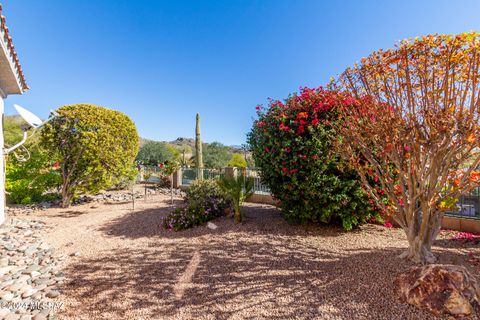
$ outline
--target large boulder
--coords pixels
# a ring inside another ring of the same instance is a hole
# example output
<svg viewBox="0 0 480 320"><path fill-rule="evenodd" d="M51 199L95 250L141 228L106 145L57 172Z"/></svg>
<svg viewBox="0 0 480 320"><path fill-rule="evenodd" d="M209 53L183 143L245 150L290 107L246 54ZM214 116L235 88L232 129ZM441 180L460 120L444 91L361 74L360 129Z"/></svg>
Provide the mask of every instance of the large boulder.
<svg viewBox="0 0 480 320"><path fill-rule="evenodd" d="M447 314L457 317L461 317L476 314L480 314L480 289L477 281L464 266L432 264L426 266L413 268L408 271L397 276L395 283L397 289L397 293L401 300L422 309L426 309L435 315Z"/></svg>

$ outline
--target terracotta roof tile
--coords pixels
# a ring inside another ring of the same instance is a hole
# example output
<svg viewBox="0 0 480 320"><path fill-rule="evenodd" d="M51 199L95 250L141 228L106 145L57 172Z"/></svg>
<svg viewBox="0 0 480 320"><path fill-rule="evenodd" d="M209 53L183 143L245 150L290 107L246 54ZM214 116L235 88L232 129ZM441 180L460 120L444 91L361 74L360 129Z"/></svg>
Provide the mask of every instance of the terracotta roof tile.
<svg viewBox="0 0 480 320"><path fill-rule="evenodd" d="M2 6L0 3L0 29L3 33L4 39L3 39L6 44L13 62L16 69L17 74L23 90L24 91L28 90L29 88L27 83L20 63L11 37L9 34L9 30L6 24L6 18L1 14L2 10Z"/></svg>

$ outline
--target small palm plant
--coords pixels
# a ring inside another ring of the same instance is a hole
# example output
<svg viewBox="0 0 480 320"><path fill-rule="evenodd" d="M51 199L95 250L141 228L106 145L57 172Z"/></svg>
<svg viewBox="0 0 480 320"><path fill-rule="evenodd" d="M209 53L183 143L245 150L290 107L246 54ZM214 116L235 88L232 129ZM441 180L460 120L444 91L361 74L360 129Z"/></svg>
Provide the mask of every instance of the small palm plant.
<svg viewBox="0 0 480 320"><path fill-rule="evenodd" d="M245 200L247 198L253 194L253 187L254 181L252 177L245 177L242 173L236 177L226 176L221 176L219 180L218 179L218 184L223 191L228 194L231 199L233 203L234 209L234 218L235 222L242 222L242 214L240 210L240 206Z"/></svg>

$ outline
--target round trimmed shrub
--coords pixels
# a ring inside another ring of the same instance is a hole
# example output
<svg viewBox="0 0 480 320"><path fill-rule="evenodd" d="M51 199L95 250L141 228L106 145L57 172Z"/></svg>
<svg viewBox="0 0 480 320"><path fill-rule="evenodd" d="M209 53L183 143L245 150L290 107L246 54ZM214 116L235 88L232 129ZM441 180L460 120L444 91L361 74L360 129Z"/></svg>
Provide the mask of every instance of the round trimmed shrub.
<svg viewBox="0 0 480 320"><path fill-rule="evenodd" d="M338 222L347 230L372 219L381 219L377 211L367 197L355 172L344 163L334 151L334 142L338 138L334 128L334 123L339 120L336 106L340 103L347 103L337 93L320 88L316 89L302 88L299 94L290 95L284 102L277 100L270 100L267 109L257 105L258 118L254 123L248 138L256 165L260 168L262 181L269 187L274 197L281 201L282 214L289 222L321 222L325 223Z"/></svg>
<svg viewBox="0 0 480 320"><path fill-rule="evenodd" d="M77 104L63 106L57 110L57 115L41 129L41 145L47 150L49 157L59 160L62 179L61 194L61 207L67 207L71 204L73 199L81 194L94 194L103 189L110 188L123 177L132 177L131 172L139 146L139 137L134 122L124 113L95 105L89 104Z"/></svg>

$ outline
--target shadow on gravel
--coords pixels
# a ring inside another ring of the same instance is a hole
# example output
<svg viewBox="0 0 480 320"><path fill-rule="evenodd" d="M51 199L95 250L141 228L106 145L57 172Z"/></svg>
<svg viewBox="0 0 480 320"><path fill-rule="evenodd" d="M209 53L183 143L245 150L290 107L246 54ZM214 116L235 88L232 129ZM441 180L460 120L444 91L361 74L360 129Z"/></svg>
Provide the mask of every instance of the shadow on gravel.
<svg viewBox="0 0 480 320"><path fill-rule="evenodd" d="M243 224L234 224L230 217L214 220L219 229L211 230L203 226L182 232L169 232L160 227L161 220L173 207L133 212L101 226L99 230L111 236L124 238L129 241L147 237L153 239L135 247L124 246L94 258L82 258L67 268L66 272L73 280L65 285L65 294L74 305L68 308L66 316L82 319L292 319L434 319L430 315L398 302L394 295L393 279L398 272L408 269L412 264L396 258L405 248L373 248L361 240L363 235L354 235L345 249L338 248L337 238L345 234L341 229L322 227L290 226L280 216L274 207L254 205L244 207L247 219ZM381 236L386 233L375 228L367 231Z"/></svg>
<svg viewBox="0 0 480 320"><path fill-rule="evenodd" d="M250 233L269 233L281 236L300 236L321 234L325 237L336 237L346 233L339 227L318 225L292 225L287 223L281 216L279 210L272 206L268 205L248 204L243 206L242 210L245 215L245 221L237 225L231 217L221 217L211 221L219 227L214 231L210 230L205 225L177 232L166 230L161 226L162 220L165 216L175 208L182 204L182 201L176 201L173 206L168 203L164 206L156 209L150 209L132 212L110 221L98 229L104 232L110 236L115 236L134 239L144 237L175 238L186 238L199 237L207 235L247 231Z"/></svg>
<svg viewBox="0 0 480 320"><path fill-rule="evenodd" d="M210 318L215 319L313 319L369 319L431 319L428 315L399 303L393 295L393 277L400 270L405 270L409 265L395 257L403 250L396 248L377 250L362 249L357 252L336 252L322 249L294 238L287 242L267 235L248 234L238 239L234 233L225 233L199 243L182 239L159 241L156 246L137 250L120 250L111 252L108 256L81 260L66 270L74 279L65 286L65 294L78 303L67 316L101 319L118 319L137 318L140 313L142 318L159 319L169 318L182 319ZM193 256L199 257L198 266L190 267ZM190 275L185 276L184 271L190 269ZM137 316L131 314L129 310L135 310ZM413 312L415 317L407 316Z"/></svg>
<svg viewBox="0 0 480 320"><path fill-rule="evenodd" d="M50 217L55 217L68 218L72 218L80 216L89 213L86 211L80 211L72 210L69 210L61 212L58 214L54 215L50 215Z"/></svg>
<svg viewBox="0 0 480 320"><path fill-rule="evenodd" d="M65 316L78 319L292 319L435 319L428 314L398 302L394 294L393 280L396 274L409 268L411 264L396 257L405 249L398 247L372 247L371 238L380 238L388 242L388 232L380 228L366 226L364 230L348 235L348 239L336 240L347 235L339 228L312 226L292 226L287 224L273 206L247 204L244 208L246 219L243 224L236 224L228 216L213 221L218 227L215 231L202 226L181 232L167 231L160 226L162 218L176 206L171 206L129 213L100 226L98 230L110 236L126 239L116 250L105 252L94 258L83 257L68 266L66 272L72 280L64 286L66 296L72 304L67 310ZM444 263L464 258L443 248L436 249ZM364 240L362 232L368 233L371 240Z"/></svg>
<svg viewBox="0 0 480 320"><path fill-rule="evenodd" d="M479 248L480 244L480 239L475 239L440 239L435 241L435 245L446 248L460 248L460 247L468 249L469 248Z"/></svg>

